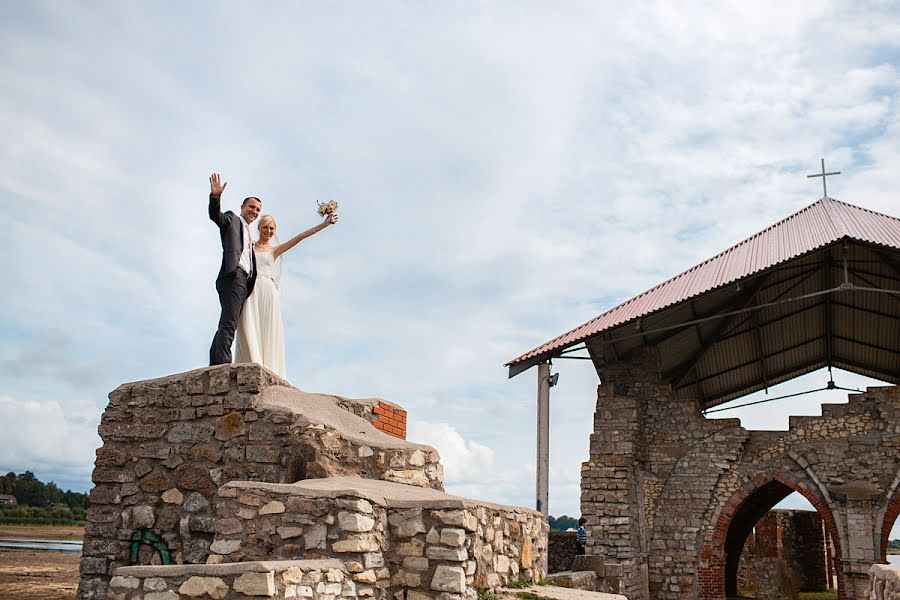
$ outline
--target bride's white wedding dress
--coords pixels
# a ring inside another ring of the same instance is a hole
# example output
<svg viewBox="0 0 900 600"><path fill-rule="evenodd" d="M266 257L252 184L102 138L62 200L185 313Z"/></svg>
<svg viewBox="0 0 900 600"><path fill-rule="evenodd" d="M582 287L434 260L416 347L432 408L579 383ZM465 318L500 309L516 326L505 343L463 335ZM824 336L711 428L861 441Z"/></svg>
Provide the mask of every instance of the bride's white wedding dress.
<svg viewBox="0 0 900 600"><path fill-rule="evenodd" d="M285 378L285 349L279 294L276 284L275 259L271 252L256 251L257 277L253 291L245 302L237 328L235 362L242 363L250 362L259 364Z"/></svg>

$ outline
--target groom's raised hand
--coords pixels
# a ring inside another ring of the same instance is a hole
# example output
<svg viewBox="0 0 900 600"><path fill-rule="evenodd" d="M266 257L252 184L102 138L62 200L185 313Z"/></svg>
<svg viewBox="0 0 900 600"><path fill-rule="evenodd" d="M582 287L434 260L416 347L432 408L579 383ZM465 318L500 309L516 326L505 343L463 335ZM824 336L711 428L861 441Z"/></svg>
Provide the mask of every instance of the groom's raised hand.
<svg viewBox="0 0 900 600"><path fill-rule="evenodd" d="M221 177L219 173L213 173L210 177L210 183L211 195L215 197L220 197L224 191L227 185L227 182L222 181Z"/></svg>

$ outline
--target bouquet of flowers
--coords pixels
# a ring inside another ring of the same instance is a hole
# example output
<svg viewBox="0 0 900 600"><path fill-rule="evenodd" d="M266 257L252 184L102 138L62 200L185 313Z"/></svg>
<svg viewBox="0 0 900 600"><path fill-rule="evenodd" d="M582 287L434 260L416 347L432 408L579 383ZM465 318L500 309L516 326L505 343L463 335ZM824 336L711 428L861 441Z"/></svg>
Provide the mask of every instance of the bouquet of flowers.
<svg viewBox="0 0 900 600"><path fill-rule="evenodd" d="M331 200L326 202L318 202L318 213L321 217L325 217L326 215L330 215L336 212L338 208L338 202L334 200Z"/></svg>

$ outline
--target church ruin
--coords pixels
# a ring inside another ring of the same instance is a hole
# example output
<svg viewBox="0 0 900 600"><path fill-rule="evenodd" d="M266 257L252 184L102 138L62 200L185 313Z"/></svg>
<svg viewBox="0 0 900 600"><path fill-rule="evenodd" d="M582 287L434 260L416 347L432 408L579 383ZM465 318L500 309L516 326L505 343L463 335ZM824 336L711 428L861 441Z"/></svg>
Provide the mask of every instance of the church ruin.
<svg viewBox="0 0 900 600"><path fill-rule="evenodd" d="M887 537L900 509L900 275L900 220L825 197L813 204L719 254L509 362L510 377L538 365L539 408L548 395L548 361L585 349L600 376L589 459L581 466L581 506L590 532L587 551L616 576L606 584L634 600L721 599L736 593L741 551L756 522L787 495L799 491L817 510L830 540L839 598L864 598L871 565L885 561ZM791 417L788 431L748 431L735 419L708 419L703 412L728 401L824 367L836 367L894 384L850 395L848 404L823 404L821 416Z"/></svg>

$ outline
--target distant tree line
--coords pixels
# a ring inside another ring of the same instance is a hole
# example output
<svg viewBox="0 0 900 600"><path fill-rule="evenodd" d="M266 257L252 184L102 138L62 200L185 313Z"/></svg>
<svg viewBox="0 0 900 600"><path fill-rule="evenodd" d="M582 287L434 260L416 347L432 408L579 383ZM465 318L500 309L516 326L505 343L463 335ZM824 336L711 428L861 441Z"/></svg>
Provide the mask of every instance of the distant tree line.
<svg viewBox="0 0 900 600"><path fill-rule="evenodd" d="M894 539L896 540L891 540L888 542L887 549L890 550L894 550L895 552L893 553L900 553L900 539Z"/></svg>
<svg viewBox="0 0 900 600"><path fill-rule="evenodd" d="M576 529L578 525L578 518L570 517L566 515L557 518L549 515L549 524L551 530L564 531L570 529Z"/></svg>
<svg viewBox="0 0 900 600"><path fill-rule="evenodd" d="M16 498L18 506L14 507L4 506L0 507L0 522L9 523L62 525L83 523L89 503L88 494L61 490L54 482L44 483L37 479L32 472L26 471L20 474L10 472L0 478L0 494L11 495Z"/></svg>

